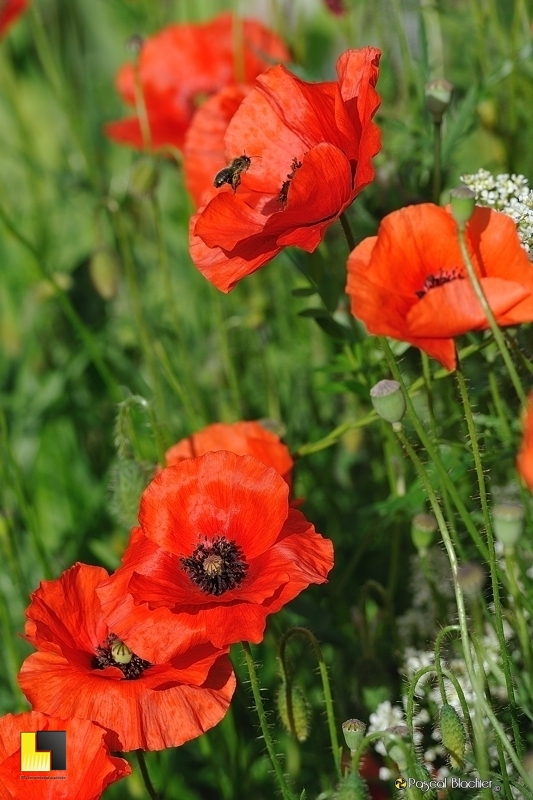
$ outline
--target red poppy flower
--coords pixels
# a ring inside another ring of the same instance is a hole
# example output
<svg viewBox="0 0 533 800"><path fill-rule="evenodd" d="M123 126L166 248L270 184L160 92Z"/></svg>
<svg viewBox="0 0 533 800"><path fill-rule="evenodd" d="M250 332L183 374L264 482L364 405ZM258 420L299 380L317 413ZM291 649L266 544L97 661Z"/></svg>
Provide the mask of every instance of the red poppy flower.
<svg viewBox="0 0 533 800"><path fill-rule="evenodd" d="M370 333L392 337L412 344L426 352L449 370L454 370L456 362L454 337L468 332L488 329L488 323L466 273L457 238L457 226L448 210L428 203L404 208L387 215L381 223L377 237L366 238L349 255L347 292L350 296L352 315L363 321ZM517 236L515 224L508 216L490 209L477 207L467 226L467 237L469 252L489 304L500 326L511 325L533 320L533 269Z"/></svg>
<svg viewBox="0 0 533 800"><path fill-rule="evenodd" d="M333 564L332 542L319 536L301 512L288 507L288 485L277 472L254 458L218 450L165 469L153 480L142 496L139 519L143 532L136 532L128 547L127 562L98 590L109 626L123 632L133 648L137 647L137 634L141 637L140 644L150 646L145 630L147 609L170 610L177 628L195 630L218 648L242 640L258 643L262 639L268 614L278 611L311 583L323 583ZM139 612L140 632L137 632L136 610L125 619L120 602L125 584Z"/></svg>
<svg viewBox="0 0 533 800"><path fill-rule="evenodd" d="M211 451L225 450L240 455L250 455L257 459L267 466L273 467L284 479L291 486L291 471L294 464L288 449L280 440L278 436L264 428L260 423L253 421L231 423L214 423L173 445L166 453L166 466L173 466L188 458L197 457Z"/></svg>
<svg viewBox="0 0 533 800"><path fill-rule="evenodd" d="M0 0L0 37L4 35L10 26L21 14L25 12L29 3L29 0Z"/></svg>
<svg viewBox="0 0 533 800"><path fill-rule="evenodd" d="M312 84L301 80L281 66L274 67L256 79L256 86L243 101L230 122L225 137L226 152L229 162L245 153L251 160L249 168L242 172L238 191L222 190L190 220L190 249L192 260L205 277L226 293L242 278L260 268L287 246L299 246L310 253L318 246L328 226L335 221L373 177L372 158L380 149L380 132L372 120L380 102L374 87L377 81L380 52L373 47L344 52L337 62L338 81Z"/></svg>
<svg viewBox="0 0 533 800"><path fill-rule="evenodd" d="M521 447L517 459L517 469L522 478L529 489L533 491L533 391L529 397L528 403L523 424L523 435Z"/></svg>
<svg viewBox="0 0 533 800"><path fill-rule="evenodd" d="M140 54L139 73L151 133L152 145L155 149L170 145L181 149L186 131L199 101L227 85L238 81L253 82L254 78L274 63L288 60L289 54L282 40L255 20L237 19L227 12L206 23L171 25L145 41ZM108 136L118 142L140 148L144 146L139 118L135 117L108 124L105 129ZM135 76L133 66L127 63L118 73L116 83L118 91L126 103L135 106Z"/></svg>
<svg viewBox="0 0 533 800"><path fill-rule="evenodd" d="M0 719L0 800L62 800L98 800L106 787L131 773L130 765L124 759L111 756L107 744L107 735L104 729L88 720L76 719L64 720L50 717L39 712L32 711L16 715L8 714ZM46 773L47 780L42 780L43 772L21 772L21 732L66 731L66 770L52 770Z"/></svg>
<svg viewBox="0 0 533 800"><path fill-rule="evenodd" d="M156 750L177 746L200 735L220 721L226 712L235 687L235 679L228 657L210 645L198 645L182 651L170 660L159 658L157 643L161 631L152 629L152 659L133 651L107 627L95 589L108 575L104 569L77 563L56 580L41 582L27 611L26 638L39 649L24 661L18 678L21 688L35 709L65 719L75 716L94 721L108 730L110 749L124 751L136 749Z"/></svg>
<svg viewBox="0 0 533 800"><path fill-rule="evenodd" d="M207 204L219 191L214 185L214 176L227 165L228 161L224 145L224 135L231 120L244 98L252 89L252 85L237 84L228 86L205 101L197 110L187 131L183 152L183 165L186 185L197 207Z"/></svg>

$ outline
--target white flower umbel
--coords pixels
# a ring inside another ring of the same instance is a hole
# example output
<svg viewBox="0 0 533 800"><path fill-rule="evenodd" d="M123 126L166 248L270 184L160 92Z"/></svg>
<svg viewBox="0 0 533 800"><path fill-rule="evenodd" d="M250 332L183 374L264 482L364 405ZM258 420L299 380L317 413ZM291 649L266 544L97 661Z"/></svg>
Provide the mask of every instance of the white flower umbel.
<svg viewBox="0 0 533 800"><path fill-rule="evenodd" d="M494 176L488 171L480 168L477 173L461 176L461 181L476 193L476 204L493 208L510 216L516 224L519 238L530 259L533 260L533 190L529 189L528 181L523 175L511 174L502 174Z"/></svg>

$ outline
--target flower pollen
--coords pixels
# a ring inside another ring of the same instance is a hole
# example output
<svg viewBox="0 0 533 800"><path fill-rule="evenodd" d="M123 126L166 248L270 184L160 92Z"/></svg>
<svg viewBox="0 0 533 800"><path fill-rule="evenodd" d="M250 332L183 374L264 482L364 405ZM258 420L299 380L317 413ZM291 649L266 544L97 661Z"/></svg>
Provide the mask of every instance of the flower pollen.
<svg viewBox="0 0 533 800"><path fill-rule="evenodd" d="M292 161L291 168L291 172L287 174L287 180L283 182L282 187L279 194L279 202L284 205L287 203L288 191L292 180L296 172L302 165L302 164L295 156Z"/></svg>
<svg viewBox="0 0 533 800"><path fill-rule="evenodd" d="M464 275L457 268L452 270L442 270L436 275L430 274L427 276L422 289L415 292L416 296L421 300L427 292L434 288L436 288L454 280L460 279L464 279Z"/></svg>
<svg viewBox="0 0 533 800"><path fill-rule="evenodd" d="M150 662L142 659L130 650L118 637L113 634L109 634L103 646L99 645L96 649L96 654L93 660L92 668L96 670L101 670L107 667L112 666L119 668L127 680L133 680L139 678L145 670L151 666Z"/></svg>
<svg viewBox="0 0 533 800"><path fill-rule="evenodd" d="M181 563L184 570L193 583L203 592L219 596L228 590L239 586L244 578L248 569L248 565L244 559L242 549L233 541L228 541L224 536L216 536L210 545L205 542L200 542L190 557L181 557Z"/></svg>

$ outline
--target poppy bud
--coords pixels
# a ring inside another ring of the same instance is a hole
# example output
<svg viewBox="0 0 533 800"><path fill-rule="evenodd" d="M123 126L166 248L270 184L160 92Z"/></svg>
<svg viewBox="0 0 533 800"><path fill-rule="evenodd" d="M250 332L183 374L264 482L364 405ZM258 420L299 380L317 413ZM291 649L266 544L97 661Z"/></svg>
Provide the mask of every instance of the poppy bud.
<svg viewBox="0 0 533 800"><path fill-rule="evenodd" d="M300 687L291 681L290 684L283 680L277 695L277 707L279 716L287 732L294 736L298 741L303 742L307 740L309 733L309 705ZM289 713L288 702L288 693L290 693L290 699L292 707L292 719Z"/></svg>
<svg viewBox="0 0 533 800"><path fill-rule="evenodd" d="M334 800L368 800L369 796L367 784L356 772L352 771L348 775L339 786L334 796Z"/></svg>
<svg viewBox="0 0 533 800"><path fill-rule="evenodd" d="M466 562L459 567L457 571L457 581L464 594L468 596L474 596L482 590L486 577L483 567L478 562Z"/></svg>
<svg viewBox="0 0 533 800"><path fill-rule="evenodd" d="M140 463L132 459L122 459L115 464L110 473L110 488L111 492L110 511L115 520L126 528L130 528L136 525L140 498L143 491L149 482L153 471L153 466Z"/></svg>
<svg viewBox="0 0 533 800"><path fill-rule="evenodd" d="M466 736L464 726L456 710L450 704L446 703L440 708L440 729L442 742L449 755L452 768L458 768L462 766L465 751L466 741Z"/></svg>
<svg viewBox="0 0 533 800"><path fill-rule="evenodd" d="M110 300L116 296L118 291L120 275L120 270L117 258L113 252L105 248L100 248L94 252L91 258L89 266L89 272L91 280L96 290L101 297L106 300Z"/></svg>
<svg viewBox="0 0 533 800"><path fill-rule="evenodd" d="M436 123L440 123L444 114L450 106L452 98L454 86L446 80L441 78L430 81L425 85L426 105L433 118Z"/></svg>
<svg viewBox="0 0 533 800"><path fill-rule="evenodd" d="M388 755L397 765L401 772L408 769L407 756L407 751L410 747L409 736L409 729L404 725L398 725L387 729L383 732L388 735L384 739L384 744Z"/></svg>
<svg viewBox="0 0 533 800"><path fill-rule="evenodd" d="M470 218L474 212L475 206L475 194L467 185L462 185L450 191L451 214L459 226L463 226Z"/></svg>
<svg viewBox="0 0 533 800"><path fill-rule="evenodd" d="M406 407L405 398L401 386L397 381L391 380L382 380L372 387L370 393L372 404L377 413L381 418L390 423L399 423L404 415Z"/></svg>
<svg viewBox="0 0 533 800"><path fill-rule="evenodd" d="M494 533L498 540L503 544L506 549L513 550L522 533L523 528L524 506L517 502L503 502L494 506L492 511Z"/></svg>
<svg viewBox="0 0 533 800"><path fill-rule="evenodd" d="M133 164L130 172L129 185L129 189L131 194L138 199L143 199L148 196L152 195L157 186L159 179L158 171L153 161L148 158L141 158Z"/></svg>
<svg viewBox="0 0 533 800"><path fill-rule="evenodd" d="M413 517L411 525L411 537L413 543L419 552L425 553L428 547L433 541L434 534L437 529L437 523L435 518L432 514L419 513Z"/></svg>
<svg viewBox="0 0 533 800"><path fill-rule="evenodd" d="M357 719L349 719L342 724L342 729L345 740L348 747L352 753L356 751L365 734L366 728L366 724Z"/></svg>

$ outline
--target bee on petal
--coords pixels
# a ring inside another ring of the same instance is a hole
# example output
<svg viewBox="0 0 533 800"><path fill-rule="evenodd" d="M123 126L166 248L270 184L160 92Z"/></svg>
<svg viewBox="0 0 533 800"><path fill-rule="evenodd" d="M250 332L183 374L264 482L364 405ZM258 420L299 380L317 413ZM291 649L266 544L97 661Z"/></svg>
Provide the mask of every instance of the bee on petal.
<svg viewBox="0 0 533 800"><path fill-rule="evenodd" d="M231 185L234 194L241 182L241 174L249 169L251 162L251 158L245 154L233 159L229 165L221 169L216 175L214 179L214 187L219 188L225 184Z"/></svg>

